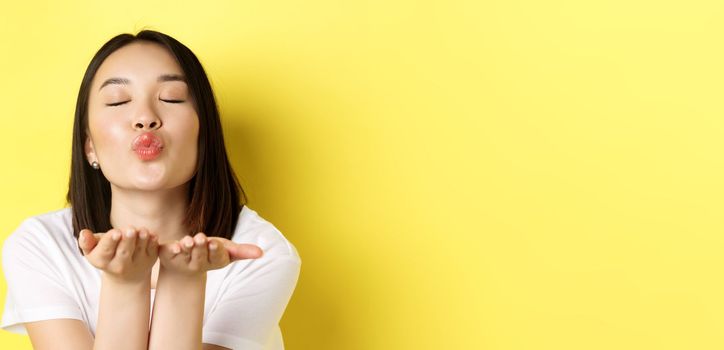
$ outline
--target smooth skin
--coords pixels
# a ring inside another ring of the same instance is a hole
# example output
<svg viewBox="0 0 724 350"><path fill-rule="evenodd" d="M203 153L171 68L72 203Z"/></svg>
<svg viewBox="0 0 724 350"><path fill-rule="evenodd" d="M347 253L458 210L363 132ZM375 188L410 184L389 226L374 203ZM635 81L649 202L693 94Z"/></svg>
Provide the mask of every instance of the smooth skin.
<svg viewBox="0 0 724 350"><path fill-rule="evenodd" d="M131 281L148 277L148 273L158 257L162 266L168 270L180 273L189 274L200 273L225 267L230 263L237 260L259 258L264 254L258 246L250 244L239 244L222 237L208 237L203 233L198 233L193 237L187 235L181 240L162 245L158 245L158 236L143 228L137 230L131 227L126 233L130 232L130 237L126 236L121 240L122 234L121 230L115 229L110 230L111 236L100 233L93 234L90 230L85 229L80 232L79 244L87 259L92 265L117 278Z"/></svg>
<svg viewBox="0 0 724 350"><path fill-rule="evenodd" d="M234 261L246 259L254 259L262 256L263 252L258 246L250 244L239 244L222 237L208 237L203 233L199 232L193 237L186 235L183 239L159 246L157 235L150 233L144 228L137 230L131 227L126 230L126 236L121 230L115 229L108 231L109 235L102 233L93 233L86 228L80 232L79 245L90 263L113 277L130 281L139 281L149 277L150 269L159 257L162 268L178 273L192 275L222 268Z"/></svg>
<svg viewBox="0 0 724 350"><path fill-rule="evenodd" d="M131 282L141 282L149 277L148 273L158 258L158 236L149 234L145 227L138 231L131 227L124 232L118 229L112 229L105 234L94 234L88 229L82 230L79 234L79 245L90 264L101 270L107 275L118 280L125 280Z"/></svg>

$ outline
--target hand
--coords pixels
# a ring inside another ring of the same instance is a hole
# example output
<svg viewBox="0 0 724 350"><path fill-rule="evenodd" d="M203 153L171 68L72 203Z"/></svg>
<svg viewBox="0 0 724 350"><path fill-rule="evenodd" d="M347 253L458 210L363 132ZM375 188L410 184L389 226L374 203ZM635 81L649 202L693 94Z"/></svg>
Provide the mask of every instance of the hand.
<svg viewBox="0 0 724 350"><path fill-rule="evenodd" d="M190 275L204 273L207 271L222 268L233 262L238 260L259 258L263 255L263 251L258 246L251 244L239 244L221 237L208 237L203 233L199 232L193 238L188 234L181 240L161 245L159 249L159 257L161 266L166 270Z"/></svg>
<svg viewBox="0 0 724 350"><path fill-rule="evenodd" d="M149 278L153 266L158 257L159 248L158 237L144 228L137 230L131 226L123 230L114 228L105 233L94 233L87 229L81 230L79 234L79 246L87 260L94 266L113 278L122 281L139 282Z"/></svg>

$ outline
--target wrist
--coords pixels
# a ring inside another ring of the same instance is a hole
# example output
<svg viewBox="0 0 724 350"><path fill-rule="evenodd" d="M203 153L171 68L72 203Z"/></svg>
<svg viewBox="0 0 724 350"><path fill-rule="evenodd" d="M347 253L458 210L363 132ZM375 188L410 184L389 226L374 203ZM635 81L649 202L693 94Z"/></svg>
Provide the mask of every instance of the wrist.
<svg viewBox="0 0 724 350"><path fill-rule="evenodd" d="M101 279L103 284L110 284L114 286L114 288L124 288L132 290L141 290L150 289L151 283L150 274L144 278L139 278L133 279L123 278L101 271Z"/></svg>
<svg viewBox="0 0 724 350"><path fill-rule="evenodd" d="M207 271L197 272L180 271L172 269L165 267L162 263L159 267L159 276L158 278L160 281L163 277L164 280L169 279L176 281L187 282L194 282L205 281L207 276Z"/></svg>

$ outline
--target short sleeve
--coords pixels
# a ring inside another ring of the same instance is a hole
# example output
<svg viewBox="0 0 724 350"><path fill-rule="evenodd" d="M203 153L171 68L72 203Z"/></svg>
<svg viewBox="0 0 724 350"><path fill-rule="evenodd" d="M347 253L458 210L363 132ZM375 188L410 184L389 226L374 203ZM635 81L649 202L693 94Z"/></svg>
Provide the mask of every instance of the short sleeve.
<svg viewBox="0 0 724 350"><path fill-rule="evenodd" d="M51 256L58 253L48 248L52 245L43 244L52 239L48 237L43 241L44 228L39 224L34 224L31 220L26 220L4 241L2 249L2 268L7 286L7 290L0 328L15 333L28 335L23 323L28 322L51 319L67 318L83 320L81 310L63 282L59 267L54 264Z"/></svg>
<svg viewBox="0 0 724 350"><path fill-rule="evenodd" d="M300 273L301 261L297 255L282 255L267 259L262 258L253 260L249 265L228 277L233 279L227 284L218 301L211 310L203 327L203 335L202 342L226 347L237 350L263 350L275 332L278 332L278 324L294 291Z"/></svg>

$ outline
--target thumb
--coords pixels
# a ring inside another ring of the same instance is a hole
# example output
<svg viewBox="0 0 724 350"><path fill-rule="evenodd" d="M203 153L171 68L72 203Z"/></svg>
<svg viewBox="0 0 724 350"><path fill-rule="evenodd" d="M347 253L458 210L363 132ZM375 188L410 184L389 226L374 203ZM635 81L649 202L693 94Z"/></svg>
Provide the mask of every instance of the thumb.
<svg viewBox="0 0 724 350"><path fill-rule="evenodd" d="M229 253L231 261L232 260L253 259L262 257L264 253L261 248L255 245L251 244L231 244L227 249Z"/></svg>
<svg viewBox="0 0 724 350"><path fill-rule="evenodd" d="M79 245L82 250L84 254L88 254L94 248L97 243L96 236L88 229L84 229L79 232Z"/></svg>

